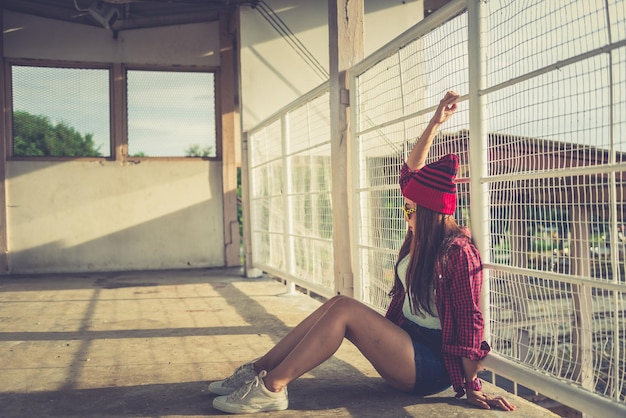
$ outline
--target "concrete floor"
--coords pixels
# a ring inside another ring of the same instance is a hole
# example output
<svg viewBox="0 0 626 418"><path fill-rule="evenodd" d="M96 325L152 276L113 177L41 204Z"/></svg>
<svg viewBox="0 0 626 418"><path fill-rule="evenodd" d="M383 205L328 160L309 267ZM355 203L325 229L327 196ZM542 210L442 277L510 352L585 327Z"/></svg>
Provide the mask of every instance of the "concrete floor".
<svg viewBox="0 0 626 418"><path fill-rule="evenodd" d="M284 295L285 287L273 279L243 279L240 269L173 271L2 277L0 284L0 417L208 417L226 415L212 408L213 395L207 392L207 382L226 377L238 365L266 351L321 302L304 295ZM520 398L509 396L519 408L514 412L484 411L467 406L464 400L455 400L451 390L435 396L420 398L396 392L387 385L352 345L346 342L332 359L290 384L290 410L263 415L282 417L473 417L555 417L552 413ZM487 391L498 393L503 391L487 384Z"/></svg>

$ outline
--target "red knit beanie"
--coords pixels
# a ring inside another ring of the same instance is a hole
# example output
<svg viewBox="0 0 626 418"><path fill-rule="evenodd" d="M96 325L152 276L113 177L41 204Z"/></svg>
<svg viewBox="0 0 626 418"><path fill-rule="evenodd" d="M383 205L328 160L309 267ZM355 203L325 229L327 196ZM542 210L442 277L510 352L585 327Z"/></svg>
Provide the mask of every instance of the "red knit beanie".
<svg viewBox="0 0 626 418"><path fill-rule="evenodd" d="M457 200L455 180L458 168L458 157L454 154L448 154L437 161L427 165L416 171L411 171L405 166L401 172L400 180L400 184L403 196L421 206L440 213L450 215L454 214Z"/></svg>

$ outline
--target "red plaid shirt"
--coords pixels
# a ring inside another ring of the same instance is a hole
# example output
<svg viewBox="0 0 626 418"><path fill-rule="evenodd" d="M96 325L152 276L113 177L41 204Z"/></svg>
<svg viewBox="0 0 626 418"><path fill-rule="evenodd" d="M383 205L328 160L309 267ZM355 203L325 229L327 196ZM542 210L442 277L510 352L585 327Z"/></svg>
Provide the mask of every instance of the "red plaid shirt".
<svg viewBox="0 0 626 418"><path fill-rule="evenodd" d="M479 306L479 302L482 284L482 263L478 250L467 237L459 237L453 242L447 255L447 262L436 281L436 304L442 328L442 354L444 362L457 397L462 397L465 393L464 387L465 377L461 356L474 360L482 360L490 350L488 343L483 340L484 321ZM385 316L399 326L406 320L402 312L405 295L403 290L394 294Z"/></svg>

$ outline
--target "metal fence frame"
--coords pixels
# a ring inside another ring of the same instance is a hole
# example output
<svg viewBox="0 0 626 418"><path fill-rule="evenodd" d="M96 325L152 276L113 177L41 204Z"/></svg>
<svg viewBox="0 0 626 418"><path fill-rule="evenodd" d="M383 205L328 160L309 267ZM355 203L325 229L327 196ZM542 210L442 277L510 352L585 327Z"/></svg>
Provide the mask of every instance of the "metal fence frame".
<svg viewBox="0 0 626 418"><path fill-rule="evenodd" d="M251 237L249 241L251 248L246 251L248 268L265 271L284 280L289 289L287 293L294 293L296 284L308 292L312 292L325 297L332 297L335 293L333 280L321 283L316 279L303 277L297 273L293 241L295 237L303 238L303 235L295 230L293 210L290 206L289 196L295 194L310 194L312 193L295 190L292 184L292 174L290 170L290 158L293 154L289 151L288 146L289 141L294 139L294 134L288 128L290 115L329 93L329 84L326 82L296 100L274 114L250 131L244 136L243 145L242 160L247 163L244 167L242 182L246 187L244 195L244 218L251 220L255 219L255 211L259 211L263 197L254 194L254 183L260 180L256 169L260 166L254 158L255 147L259 148L267 146L267 142L258 140L258 136L263 136L272 125L280 125L279 131L281 147L281 153L272 159L279 164L282 178L282 185L279 190L275 190L275 197L280 199L284 205L284 211L279 215L275 214L271 216L282 216L282 227L280 231L270 231L264 230L251 222L247 231ZM282 241L284 250L281 259L284 264L278 266L265 256L259 254L259 248L254 245L256 238L266 234L273 234ZM332 259L332 238L324 239L311 235L311 239L326 241L330 249L330 254ZM312 147L323 146L330 143L330 125L325 140ZM333 278L332 261L330 265L331 270L322 271L320 275ZM311 263L315 260L304 260ZM263 160L262 165L268 162Z"/></svg>

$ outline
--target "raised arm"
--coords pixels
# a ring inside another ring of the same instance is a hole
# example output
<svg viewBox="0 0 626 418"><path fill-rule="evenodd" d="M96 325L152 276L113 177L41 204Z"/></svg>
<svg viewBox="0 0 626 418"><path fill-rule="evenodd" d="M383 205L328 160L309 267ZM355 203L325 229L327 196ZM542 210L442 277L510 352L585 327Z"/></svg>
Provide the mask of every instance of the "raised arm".
<svg viewBox="0 0 626 418"><path fill-rule="evenodd" d="M457 109L456 101L460 95L452 91L448 91L444 97L440 102L438 107L426 128L412 149L409 156L406 161L407 166L412 170L416 170L421 169L424 165L433 140L438 128L452 116Z"/></svg>

